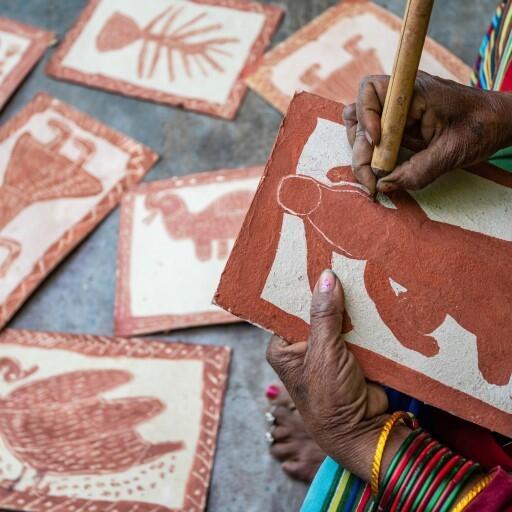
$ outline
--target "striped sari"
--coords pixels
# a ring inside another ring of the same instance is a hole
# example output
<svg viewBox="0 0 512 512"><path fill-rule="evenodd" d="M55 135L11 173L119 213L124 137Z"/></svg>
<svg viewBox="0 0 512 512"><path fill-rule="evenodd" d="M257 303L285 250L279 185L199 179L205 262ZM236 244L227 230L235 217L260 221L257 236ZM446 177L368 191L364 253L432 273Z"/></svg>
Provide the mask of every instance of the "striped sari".
<svg viewBox="0 0 512 512"><path fill-rule="evenodd" d="M319 470L310 488L300 512L368 512L372 510L373 506L369 485L340 466L328 457ZM484 38L471 80L471 86L481 89L508 92L512 92L512 0L503 0L493 18L491 25ZM391 410L408 410L418 416L421 411L421 407L417 402L395 392L388 392L391 406ZM512 173L512 147L502 150L492 157L491 163ZM421 423L426 426L424 418Z"/></svg>

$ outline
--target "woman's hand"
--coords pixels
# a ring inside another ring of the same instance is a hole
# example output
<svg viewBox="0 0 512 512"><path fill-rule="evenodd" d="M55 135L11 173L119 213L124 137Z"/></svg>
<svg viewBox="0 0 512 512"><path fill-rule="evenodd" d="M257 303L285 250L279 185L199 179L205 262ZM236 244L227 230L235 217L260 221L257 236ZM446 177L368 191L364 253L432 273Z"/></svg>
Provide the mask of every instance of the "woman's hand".
<svg viewBox="0 0 512 512"><path fill-rule="evenodd" d="M311 332L309 341L291 345L279 338L273 336L267 352L268 360L286 387L313 438L325 452L355 474L369 482L374 453L380 431L387 417L385 413L388 406L386 394L380 386L367 382L359 365L345 343L341 333L344 304L342 285L333 272L327 269L322 274L313 293L311 309ZM390 459L406 436L408 431L404 428L396 428L386 450L383 468L387 466Z"/></svg>
<svg viewBox="0 0 512 512"><path fill-rule="evenodd" d="M353 146L353 168L356 178L372 192L379 191L384 193L399 189L417 190L427 185L444 173L459 167L467 167L487 160L497 151L512 144L512 94L484 91L461 85L455 82L435 77L420 71L417 78L403 142L404 146L419 152L384 177L376 177L370 166L374 145L381 141L381 115L389 81L388 76L369 76L361 82L357 104L348 105L344 111L343 116L350 142Z"/></svg>

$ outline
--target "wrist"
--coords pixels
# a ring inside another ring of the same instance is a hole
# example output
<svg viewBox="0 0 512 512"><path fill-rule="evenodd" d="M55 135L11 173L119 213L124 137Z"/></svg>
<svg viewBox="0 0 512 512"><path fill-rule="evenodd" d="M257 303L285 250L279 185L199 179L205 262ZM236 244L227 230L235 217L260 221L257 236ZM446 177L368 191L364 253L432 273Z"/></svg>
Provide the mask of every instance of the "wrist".
<svg viewBox="0 0 512 512"><path fill-rule="evenodd" d="M391 415L383 415L359 424L357 430L351 432L350 435L344 434L342 446L331 452L326 450L328 454L342 466L366 482L370 483L373 463L378 442L383 427ZM381 465L380 478L382 479L386 472L393 458L411 432L411 429L401 424L394 427L391 432L386 443Z"/></svg>
<svg viewBox="0 0 512 512"><path fill-rule="evenodd" d="M492 114L492 126L495 127L497 144L496 151L508 147L512 146L512 93L498 92L489 93L489 103Z"/></svg>

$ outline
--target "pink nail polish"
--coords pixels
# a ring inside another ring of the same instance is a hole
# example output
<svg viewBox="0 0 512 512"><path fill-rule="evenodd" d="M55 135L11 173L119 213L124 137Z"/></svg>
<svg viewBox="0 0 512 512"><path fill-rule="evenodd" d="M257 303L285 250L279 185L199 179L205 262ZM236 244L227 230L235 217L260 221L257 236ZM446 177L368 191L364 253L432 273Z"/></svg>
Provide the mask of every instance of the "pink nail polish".
<svg viewBox="0 0 512 512"><path fill-rule="evenodd" d="M277 398L278 397L280 393L280 389L278 386L274 385L269 385L266 390L265 394L268 399L273 400Z"/></svg>
<svg viewBox="0 0 512 512"><path fill-rule="evenodd" d="M324 270L321 275L319 281L319 290L321 293L325 293L329 292L333 290L335 285L335 277L334 273L330 270Z"/></svg>

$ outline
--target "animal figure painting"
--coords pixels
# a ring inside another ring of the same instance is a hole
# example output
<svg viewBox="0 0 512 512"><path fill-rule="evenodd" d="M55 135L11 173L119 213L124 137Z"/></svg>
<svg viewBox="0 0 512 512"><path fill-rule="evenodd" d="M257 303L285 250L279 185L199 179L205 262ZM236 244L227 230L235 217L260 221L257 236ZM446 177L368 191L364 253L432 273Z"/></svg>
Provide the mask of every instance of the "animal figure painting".
<svg viewBox="0 0 512 512"><path fill-rule="evenodd" d="M118 201L124 188L138 181L156 160L156 155L147 148L111 130L85 115L46 95L40 94L19 114L0 129L0 308L0 326L4 324L35 288L61 259L89 232Z"/></svg>
<svg viewBox="0 0 512 512"><path fill-rule="evenodd" d="M0 337L0 383L0 399L5 413L0 420L0 505L3 510L57 510L63 506L68 511L117 509L121 512L131 510L172 512L204 510L212 465L229 360L229 348L180 344L7 330Z"/></svg>
<svg viewBox="0 0 512 512"><path fill-rule="evenodd" d="M55 40L55 35L50 32L6 18L0 18L0 110L23 80L40 59L46 50Z"/></svg>
<svg viewBox="0 0 512 512"><path fill-rule="evenodd" d="M246 79L249 86L258 92L284 114L295 91L306 91L347 104L355 101L360 81L366 75L391 74L396 47L398 43L401 25L401 20L385 9L367 0L344 0L328 10L268 53ZM470 70L464 63L431 39L427 39L420 67L430 73L464 83L469 81Z"/></svg>
<svg viewBox="0 0 512 512"><path fill-rule="evenodd" d="M115 330L117 335L133 335L201 325L236 322L237 318L210 303L231 249L236 238L253 197L263 169L253 168L214 171L140 185L125 197L122 203L115 316Z"/></svg>
<svg viewBox="0 0 512 512"><path fill-rule="evenodd" d="M276 29L282 14L278 8L244 0L168 0L146 4L136 0L90 0L80 18L50 62L47 70L52 76L172 105L178 105L190 109L226 118L234 117L246 91L246 86L241 78L248 68L260 57Z"/></svg>
<svg viewBox="0 0 512 512"><path fill-rule="evenodd" d="M508 270L512 264L512 231L508 214L512 193L512 176L490 165L453 171L425 190L412 193L398 192L372 200L365 189L354 180L350 166L351 151L341 119L343 105L303 92L294 98L259 188L227 264L214 301L235 315L271 330L291 342L307 339L311 291L323 268L333 268L343 284L346 297L345 337L369 378L484 426L511 436L512 359L508 341L512 335L508 319L512 304L512 285Z"/></svg>

